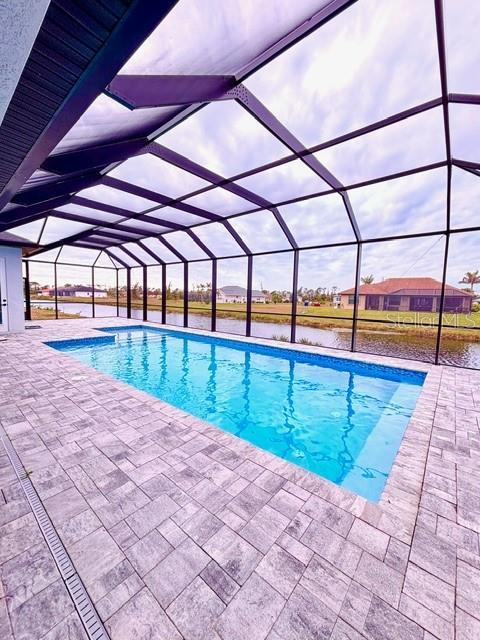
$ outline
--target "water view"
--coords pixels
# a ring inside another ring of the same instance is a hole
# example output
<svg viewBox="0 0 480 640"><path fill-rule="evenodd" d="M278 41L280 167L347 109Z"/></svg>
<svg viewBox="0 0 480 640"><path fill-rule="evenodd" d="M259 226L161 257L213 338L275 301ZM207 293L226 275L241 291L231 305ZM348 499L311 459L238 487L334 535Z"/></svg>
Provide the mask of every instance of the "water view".
<svg viewBox="0 0 480 640"><path fill-rule="evenodd" d="M386 326L384 330L376 331L361 328L361 322L357 334L357 349L362 352L433 362L437 338L433 335L420 335L409 333L401 333ZM442 338L441 349L441 363L465 367L480 368L480 342L457 339ZM349 329L337 328L321 329L297 324L297 342L307 341L316 345L336 349L350 349L351 333ZM252 321L252 336L280 340L288 340L290 328L288 323ZM245 335L245 319L217 317L217 332ZM59 312L78 315L82 317L92 317L92 305L88 303L64 302L58 301ZM210 331L210 316L196 313L189 313L189 327ZM95 314L98 318L116 316L116 306L95 304ZM167 311L167 324L183 327L183 313ZM148 309L148 321L161 323L161 310ZM39 308L52 308L52 301L32 301L32 306ZM132 308L132 318L141 320L143 315L141 309ZM120 307L120 316L126 317L126 307Z"/></svg>

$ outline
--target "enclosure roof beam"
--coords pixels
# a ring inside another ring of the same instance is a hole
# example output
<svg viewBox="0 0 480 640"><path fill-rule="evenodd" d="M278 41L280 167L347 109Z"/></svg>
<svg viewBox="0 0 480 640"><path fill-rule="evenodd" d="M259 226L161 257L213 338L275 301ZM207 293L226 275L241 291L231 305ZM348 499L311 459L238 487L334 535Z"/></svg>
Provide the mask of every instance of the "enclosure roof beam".
<svg viewBox="0 0 480 640"><path fill-rule="evenodd" d="M353 211L348 195L345 191L341 182L313 155L302 155L306 150L305 146L271 113L260 100L257 99L243 84L240 91L231 92L239 103L271 133L292 151L313 171L342 196L346 211L357 241L361 239L360 230Z"/></svg>
<svg viewBox="0 0 480 640"><path fill-rule="evenodd" d="M165 263L152 249L142 242L142 240L138 240L137 243L141 248L160 264L164 265Z"/></svg>
<svg viewBox="0 0 480 640"><path fill-rule="evenodd" d="M185 257L169 242L162 236L157 236L157 239L173 253L181 262L186 263L187 261Z"/></svg>
<svg viewBox="0 0 480 640"><path fill-rule="evenodd" d="M120 231L124 230L124 231L133 233L137 235L145 236L149 234L143 229L136 227L122 227L120 223L107 222L81 215L73 214L61 211L52 210L49 215L57 218L87 224L91 224L98 228L108 228Z"/></svg>
<svg viewBox="0 0 480 640"><path fill-rule="evenodd" d="M145 262L138 257L132 252L123 245L119 245L118 249L119 248L122 251L128 256L135 261L141 266L147 266Z"/></svg>
<svg viewBox="0 0 480 640"><path fill-rule="evenodd" d="M225 189L236 195L261 207L270 208L273 206L271 202L259 195L237 184L214 172L178 153L156 142L151 142L145 150L153 155L214 185Z"/></svg>
<svg viewBox="0 0 480 640"><path fill-rule="evenodd" d="M6 211L0 212L0 229L18 225L37 219L46 215L55 207L62 206L69 202L68 196L60 196L47 202L43 202L38 204L27 206L18 205L10 208Z"/></svg>
<svg viewBox="0 0 480 640"><path fill-rule="evenodd" d="M110 164L123 161L133 156L141 154L144 150L149 141L145 138L131 139L110 144L95 146L49 156L42 164L42 169L49 172L59 175L64 175L82 172L109 166Z"/></svg>
<svg viewBox="0 0 480 640"><path fill-rule="evenodd" d="M144 41L163 19L177 2L173 0L152 3L147 0L132 0L126 7L124 13L119 18L111 31L88 62L87 66L80 74L61 104L42 131L33 142L0 192L0 209L6 205L34 172L39 167L85 111L127 61L140 44Z"/></svg>
<svg viewBox="0 0 480 640"><path fill-rule="evenodd" d="M472 104L479 105L480 103L480 95L475 94L448 93L448 101L454 103L468 104Z"/></svg>
<svg viewBox="0 0 480 640"><path fill-rule="evenodd" d="M240 235L231 224L229 220L225 219L223 222L224 226L247 256L253 254L243 239Z"/></svg>
<svg viewBox="0 0 480 640"><path fill-rule="evenodd" d="M71 244L78 240L83 240L85 233L83 230L82 232L74 234L60 240L55 241L33 251L28 253L29 257L57 248L59 248L66 244Z"/></svg>
<svg viewBox="0 0 480 640"><path fill-rule="evenodd" d="M151 200L165 206L169 206L198 216L210 220L220 220L221 216L196 207L183 202L179 202L174 199L162 194L150 190L107 175L103 177L102 183L107 186L144 198Z"/></svg>
<svg viewBox="0 0 480 640"><path fill-rule="evenodd" d="M104 249L104 251L110 258L114 264L115 266L115 261L120 264L125 268L130 268L130 267L125 261L118 257L107 249Z"/></svg>
<svg viewBox="0 0 480 640"><path fill-rule="evenodd" d="M221 99L227 91L233 88L237 82L234 76L212 75L132 75L122 74L116 76L106 87L105 94L131 109L187 105Z"/></svg>
<svg viewBox="0 0 480 640"><path fill-rule="evenodd" d="M137 234L129 235L127 233L123 233L115 231L97 229L88 237L95 236L102 236L106 238L110 238L124 242L134 242L138 240Z"/></svg>
<svg viewBox="0 0 480 640"><path fill-rule="evenodd" d="M213 259L217 258L216 257L216 256L204 243L191 229L187 228L185 231L191 238L200 249L205 252L207 256Z"/></svg>
<svg viewBox="0 0 480 640"><path fill-rule="evenodd" d="M98 173L81 176L69 177L60 181L31 188L17 193L11 200L17 204L24 205L33 205L38 203L47 202L59 196L66 196L71 195L85 188L99 184L103 177Z"/></svg>

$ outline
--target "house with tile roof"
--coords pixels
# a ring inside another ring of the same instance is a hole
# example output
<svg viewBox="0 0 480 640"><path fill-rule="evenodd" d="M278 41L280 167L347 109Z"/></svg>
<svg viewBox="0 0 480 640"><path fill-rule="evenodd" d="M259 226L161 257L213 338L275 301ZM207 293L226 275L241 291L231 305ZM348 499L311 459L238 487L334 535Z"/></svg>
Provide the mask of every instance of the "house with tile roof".
<svg viewBox="0 0 480 640"><path fill-rule="evenodd" d="M431 277L403 277L401 278L388 278L379 283L363 284L359 287L359 293L358 308L362 310L433 312L439 311L442 287L442 283ZM474 294L447 284L445 290L444 311L452 313L470 313ZM355 298L355 287L340 292L342 308L353 309Z"/></svg>

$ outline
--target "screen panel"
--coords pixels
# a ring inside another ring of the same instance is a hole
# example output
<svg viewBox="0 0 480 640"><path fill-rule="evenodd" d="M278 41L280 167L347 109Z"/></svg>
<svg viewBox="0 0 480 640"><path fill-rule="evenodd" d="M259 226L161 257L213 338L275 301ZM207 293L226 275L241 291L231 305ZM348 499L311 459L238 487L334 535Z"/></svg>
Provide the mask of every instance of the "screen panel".
<svg viewBox="0 0 480 640"><path fill-rule="evenodd" d="M336 193L289 204L278 208L284 220L294 237L299 247L309 247L324 244L330 244L341 242L355 241L355 236L344 204L340 195Z"/></svg>
<svg viewBox="0 0 480 640"><path fill-rule="evenodd" d="M61 264L57 264L57 292L58 310L67 317L76 318L91 318L93 314L93 268L85 266L74 266Z"/></svg>
<svg viewBox="0 0 480 640"><path fill-rule="evenodd" d="M451 235L449 245L447 269L447 282L448 286L446 290L443 311L443 325L439 358L440 363L464 367L480 368L480 306L478 300L480 289L480 272L477 268L478 260L478 249L480 245L480 231L464 233L456 233Z"/></svg>
<svg viewBox="0 0 480 640"><path fill-rule="evenodd" d="M480 80L478 74L478 61L480 57L480 42L478 36L480 29L480 3L468 0L445 0L444 5L445 34L446 42L446 54L449 90L456 93L463 93L480 94Z"/></svg>
<svg viewBox="0 0 480 640"><path fill-rule="evenodd" d="M166 268L166 282L167 286L166 293L166 297L167 315L166 320L167 324L182 326L184 325L184 264L168 264Z"/></svg>
<svg viewBox="0 0 480 640"><path fill-rule="evenodd" d="M216 325L217 331L227 333L245 335L246 331L246 308L247 286L247 258L229 258L217 260L217 318Z"/></svg>
<svg viewBox="0 0 480 640"><path fill-rule="evenodd" d="M341 349L350 349L353 313L342 301L340 292L350 286L355 273L357 253L357 247L350 246L303 250L299 252L299 271L298 276L296 342Z"/></svg>
<svg viewBox="0 0 480 640"><path fill-rule="evenodd" d="M272 212L264 210L232 218L230 222L232 226L253 253L286 249L292 248L283 231L274 216Z"/></svg>
<svg viewBox="0 0 480 640"><path fill-rule="evenodd" d="M445 245L445 236L433 236L381 242L364 245L362 253L361 275L363 280L359 290L358 312L357 349L365 352L434 362L440 306Z"/></svg>
<svg viewBox="0 0 480 640"><path fill-rule="evenodd" d="M313 155L323 164L346 186L446 160L446 153L443 114L441 107L437 107L377 130L317 152Z"/></svg>
<svg viewBox="0 0 480 640"><path fill-rule="evenodd" d="M211 330L212 292L212 262L210 261L191 263L188 268L189 282L189 288L188 297L189 301L188 308L188 327L206 330Z"/></svg>
<svg viewBox="0 0 480 640"><path fill-rule="evenodd" d="M290 154L289 150L272 135L240 105L232 101L220 101L208 105L192 115L157 139L161 144L181 154L224 177L231 177L259 166L279 159Z"/></svg>
<svg viewBox="0 0 480 640"><path fill-rule="evenodd" d="M249 201L238 196L223 188L217 187L201 193L195 196L189 198L184 201L185 203L215 214L223 216L239 213L254 209L258 206Z"/></svg>
<svg viewBox="0 0 480 640"><path fill-rule="evenodd" d="M246 84L287 127L307 146L311 146L377 121L397 112L440 96L441 92L436 41L434 2L361 0L357 2L266 65L246 80Z"/></svg>
<svg viewBox="0 0 480 640"><path fill-rule="evenodd" d="M290 334L292 307L293 259L293 252L285 252L287 253L262 255L253 257L252 294L252 313L251 334L255 336L282 340Z"/></svg>
<svg viewBox="0 0 480 640"><path fill-rule="evenodd" d="M195 227L194 232L203 243L218 257L237 256L245 252L243 250L225 226L220 223L211 223L201 226Z"/></svg>
<svg viewBox="0 0 480 640"><path fill-rule="evenodd" d="M237 184L261 196L274 204L300 197L318 193L326 190L330 190L330 186L301 160L293 160L238 180Z"/></svg>
<svg viewBox="0 0 480 640"><path fill-rule="evenodd" d="M116 295L116 270L112 269L94 266L94 299L95 317L108 317L117 316Z"/></svg>
<svg viewBox="0 0 480 640"><path fill-rule="evenodd" d="M111 176L168 196L172 198L177 198L209 186L210 183L157 157L147 153L127 159L109 173Z"/></svg>
<svg viewBox="0 0 480 640"><path fill-rule="evenodd" d="M350 201L363 239L394 236L445 230L447 225L447 168L441 168L431 171L423 172L355 189L349 191Z"/></svg>
<svg viewBox="0 0 480 640"><path fill-rule="evenodd" d="M163 298L162 279L162 266L149 266L147 269L148 293L147 312L147 317L148 321L162 323L162 302Z"/></svg>

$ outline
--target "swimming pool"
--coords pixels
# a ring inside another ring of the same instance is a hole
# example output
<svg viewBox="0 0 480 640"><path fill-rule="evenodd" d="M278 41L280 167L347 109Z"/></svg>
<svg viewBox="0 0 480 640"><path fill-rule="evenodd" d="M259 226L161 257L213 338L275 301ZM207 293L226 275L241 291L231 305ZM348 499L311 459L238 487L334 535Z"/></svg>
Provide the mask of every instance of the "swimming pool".
<svg viewBox="0 0 480 640"><path fill-rule="evenodd" d="M82 362L186 411L278 456L307 469L372 501L379 499L425 378L423 373L240 341L144 326L104 328L105 337L91 339L48 342L49 346L69 354Z"/></svg>

